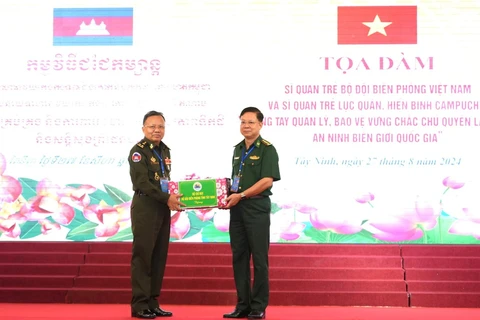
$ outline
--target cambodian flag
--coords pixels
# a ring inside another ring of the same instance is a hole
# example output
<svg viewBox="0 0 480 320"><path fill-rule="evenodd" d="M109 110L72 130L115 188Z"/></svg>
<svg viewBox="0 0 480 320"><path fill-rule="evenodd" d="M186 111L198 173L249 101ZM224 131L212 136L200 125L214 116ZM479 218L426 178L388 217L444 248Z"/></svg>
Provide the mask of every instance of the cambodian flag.
<svg viewBox="0 0 480 320"><path fill-rule="evenodd" d="M133 8L54 8L53 38L53 46L107 46L132 45L133 41Z"/></svg>

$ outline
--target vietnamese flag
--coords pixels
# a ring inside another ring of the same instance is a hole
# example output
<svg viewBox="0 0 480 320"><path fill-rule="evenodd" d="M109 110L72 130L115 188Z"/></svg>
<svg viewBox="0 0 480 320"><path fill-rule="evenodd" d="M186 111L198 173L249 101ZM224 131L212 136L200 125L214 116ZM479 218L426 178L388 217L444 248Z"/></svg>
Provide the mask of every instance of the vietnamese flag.
<svg viewBox="0 0 480 320"><path fill-rule="evenodd" d="M338 44L417 44L417 6L340 6L338 9Z"/></svg>

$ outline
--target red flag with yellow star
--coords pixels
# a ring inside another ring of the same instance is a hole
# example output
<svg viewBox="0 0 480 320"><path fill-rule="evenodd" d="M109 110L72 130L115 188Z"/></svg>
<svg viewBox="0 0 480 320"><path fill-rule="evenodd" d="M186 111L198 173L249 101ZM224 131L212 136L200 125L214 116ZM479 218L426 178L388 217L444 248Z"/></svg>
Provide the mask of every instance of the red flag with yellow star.
<svg viewBox="0 0 480 320"><path fill-rule="evenodd" d="M338 44L417 44L417 6L338 6Z"/></svg>

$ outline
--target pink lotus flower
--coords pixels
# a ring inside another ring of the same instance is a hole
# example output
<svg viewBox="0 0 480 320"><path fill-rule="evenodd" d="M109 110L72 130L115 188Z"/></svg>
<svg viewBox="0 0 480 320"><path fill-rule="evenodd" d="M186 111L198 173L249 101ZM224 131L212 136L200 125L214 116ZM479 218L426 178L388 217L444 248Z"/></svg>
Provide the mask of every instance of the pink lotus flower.
<svg viewBox="0 0 480 320"><path fill-rule="evenodd" d="M58 224L67 225L73 220L75 213L73 206L83 211L90 201L88 194L93 192L97 189L88 185L83 185L78 188L68 187L63 188L47 179L39 181L36 188L37 194L34 198L30 199L28 204L19 212L30 220L42 221L51 216Z"/></svg>
<svg viewBox="0 0 480 320"><path fill-rule="evenodd" d="M55 231L57 231L61 229L61 227L60 225L56 223L52 223L48 220L43 220L39 221L39 223L41 226L41 230L42 234L46 235L51 233Z"/></svg>
<svg viewBox="0 0 480 320"><path fill-rule="evenodd" d="M280 208L285 209L292 209L296 211L304 214L310 214L315 212L318 210L314 207L310 206L295 202L290 202L292 203L283 204L279 205Z"/></svg>
<svg viewBox="0 0 480 320"><path fill-rule="evenodd" d="M480 240L480 215L479 217L477 213L477 216L474 218L470 220L457 220L453 222L449 230L449 233L454 234L468 236L472 236L479 240Z"/></svg>
<svg viewBox="0 0 480 320"><path fill-rule="evenodd" d="M449 188L453 189L457 189L462 188L465 184L465 182L460 180L456 178L450 177L446 177L443 181L443 185Z"/></svg>
<svg viewBox="0 0 480 320"><path fill-rule="evenodd" d="M115 206L111 206L102 200L99 204L91 205L85 208L83 212L85 218L94 223L98 224L95 230L95 235L98 237L109 237L115 235L119 231L122 222L128 221L130 218L130 202L126 202Z"/></svg>
<svg viewBox="0 0 480 320"><path fill-rule="evenodd" d="M59 223L64 225L68 225L72 221L75 214L74 210L71 206L59 202L59 198L53 195L47 196L37 196L30 200L25 209L27 210L22 210L21 213L28 217L28 220L34 220L38 221L43 220L51 216L53 220Z"/></svg>
<svg viewBox="0 0 480 320"><path fill-rule="evenodd" d="M449 233L467 236L472 236L480 240L480 203L478 200L478 189L471 190L462 190L462 194L457 197L450 197L446 203L447 206L444 208L451 216L456 218L457 220L453 222L449 230ZM469 191L471 192L464 192Z"/></svg>
<svg viewBox="0 0 480 320"><path fill-rule="evenodd" d="M374 195L373 194L368 192L360 195L355 198L355 199L357 202L362 204L369 203L375 199Z"/></svg>
<svg viewBox="0 0 480 320"><path fill-rule="evenodd" d="M0 176L0 203L5 202L12 202L16 200L20 195L22 192L22 187L19 181L9 176Z"/></svg>
<svg viewBox="0 0 480 320"><path fill-rule="evenodd" d="M473 180L463 187L457 190L451 188L451 192L445 193L443 194L441 202L442 208L445 213L459 220L469 221L475 216L475 212L479 211L480 202L479 201L478 195L480 192L480 181Z"/></svg>
<svg viewBox="0 0 480 320"><path fill-rule="evenodd" d="M57 222L64 225L68 225L73 219L75 213L73 208L69 205L61 202L61 193L59 193L60 187L54 184L49 179L43 179L38 183L36 188L37 194L34 198L30 199L28 203L20 212L22 215L26 216L28 220L39 221L44 220L50 216Z"/></svg>
<svg viewBox="0 0 480 320"><path fill-rule="evenodd" d="M21 212L25 206L27 202L24 198L20 196L16 201L12 202L6 202L0 203L0 217L2 217L5 219L14 219L12 220L23 219L20 221L28 221L28 219L18 212Z"/></svg>
<svg viewBox="0 0 480 320"><path fill-rule="evenodd" d="M286 210L281 210L271 215L271 225L270 227L271 241L275 242L281 239L286 240L294 240L298 239L305 228L307 224L299 222L292 221L292 215Z"/></svg>
<svg viewBox="0 0 480 320"><path fill-rule="evenodd" d="M215 213L212 209L213 208L210 208L206 209L198 209L194 211L196 216L203 222L207 221L213 218Z"/></svg>
<svg viewBox="0 0 480 320"><path fill-rule="evenodd" d="M187 235L190 230L190 221L186 212L184 211L178 211L172 216L171 221L170 234L171 238L177 239L178 240L182 239Z"/></svg>
<svg viewBox="0 0 480 320"><path fill-rule="evenodd" d="M20 236L21 230L17 222L17 221L10 219L4 219L0 216L0 233L2 233L11 238L16 238Z"/></svg>
<svg viewBox="0 0 480 320"><path fill-rule="evenodd" d="M313 227L319 230L326 231L331 231L335 233L342 234L353 234L357 233L362 230L362 218L359 216L352 216L347 213L335 212L321 212L323 213L317 212L310 214L310 221Z"/></svg>
<svg viewBox="0 0 480 320"><path fill-rule="evenodd" d="M80 187L76 188L71 187L67 187L63 189L59 189L58 192L59 196L63 199L60 201L77 207L80 209L82 209L90 204L90 199L89 194L90 194L96 191L96 188L90 185L81 185Z"/></svg>
<svg viewBox="0 0 480 320"><path fill-rule="evenodd" d="M3 154L0 153L0 175L3 175L4 171L5 172L7 164L6 159Z"/></svg>
<svg viewBox="0 0 480 320"><path fill-rule="evenodd" d="M36 187L37 195L42 196L51 196L56 198L60 198L59 193L59 192L62 188L58 185L53 183L51 180L47 179L43 179L38 182L38 183Z"/></svg>
<svg viewBox="0 0 480 320"><path fill-rule="evenodd" d="M361 186L354 186L351 182L342 188L329 187L331 190L329 196L319 197L313 197L314 204L317 209L310 211L309 220L313 227L318 230L339 234L355 234L362 231L364 221L367 220L372 213L372 207L363 205L354 199L360 196L359 200L369 200L373 198L373 194L365 193L359 193ZM321 193L324 194L326 190Z"/></svg>
<svg viewBox="0 0 480 320"><path fill-rule="evenodd" d="M402 241L415 240L420 238L424 235L424 231L433 229L437 224L439 214L440 216L440 211L434 207L431 203L422 201L417 197L412 208L397 209L391 208L394 212L392 215L387 212L382 215L378 215L370 220L364 228L372 233L375 238L386 241Z"/></svg>
<svg viewBox="0 0 480 320"><path fill-rule="evenodd" d="M303 232L306 226L306 224L297 222L290 222L288 226L282 230L279 237L285 240L295 240L299 238L301 233Z"/></svg>
<svg viewBox="0 0 480 320"><path fill-rule="evenodd" d="M10 176L4 175L6 168L6 160L4 156L0 152L0 206L4 202L10 203L14 201L21 195L22 191L22 187L19 181L14 178Z"/></svg>
<svg viewBox="0 0 480 320"><path fill-rule="evenodd" d="M472 236L480 240L480 203L478 197L480 190L480 180L472 180L461 189L445 194L442 199L442 208L445 213L456 219L449 228L449 233L466 236Z"/></svg>
<svg viewBox="0 0 480 320"><path fill-rule="evenodd" d="M228 232L229 230L230 215L229 211L225 210L217 210L215 214L213 220L214 225L217 230L224 232Z"/></svg>

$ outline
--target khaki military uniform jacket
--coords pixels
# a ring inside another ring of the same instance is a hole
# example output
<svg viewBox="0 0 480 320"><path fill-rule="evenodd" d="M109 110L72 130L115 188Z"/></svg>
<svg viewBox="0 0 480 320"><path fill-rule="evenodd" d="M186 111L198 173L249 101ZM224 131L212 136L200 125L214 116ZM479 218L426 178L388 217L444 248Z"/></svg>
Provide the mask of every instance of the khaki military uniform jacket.
<svg viewBox="0 0 480 320"><path fill-rule="evenodd" d="M145 138L131 148L128 160L130 167L130 175L133 186L133 190L137 193L142 193L159 201L166 204L169 198L169 194L161 191L160 179L165 178L169 180L170 178L171 166L170 149L162 141L157 148L152 142ZM163 172L162 170L161 161L163 161Z"/></svg>

